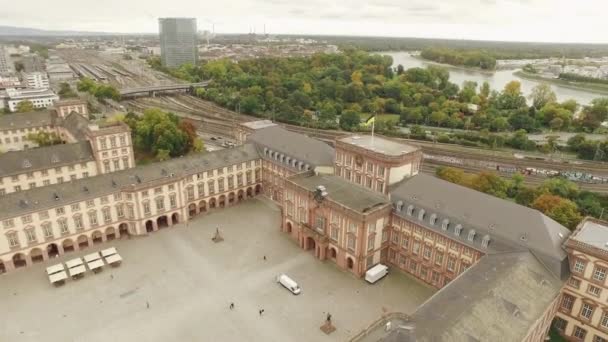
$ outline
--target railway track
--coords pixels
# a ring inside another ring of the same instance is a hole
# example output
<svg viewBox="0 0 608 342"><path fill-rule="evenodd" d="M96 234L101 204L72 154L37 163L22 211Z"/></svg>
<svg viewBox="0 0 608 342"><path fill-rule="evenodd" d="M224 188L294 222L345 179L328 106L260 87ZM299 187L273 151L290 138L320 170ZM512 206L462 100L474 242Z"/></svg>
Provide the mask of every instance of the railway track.
<svg viewBox="0 0 608 342"><path fill-rule="evenodd" d="M503 170L513 169L513 172L498 172L509 177L517 170L524 170L528 169L561 172L574 172L589 173L599 177L608 177L608 164L604 163L580 161L572 162L520 159L503 155L480 152L473 149L462 151L463 147L446 144L426 142L401 138L383 137L392 140L420 147L426 156L443 157L467 161L468 165L457 164L425 159L425 163L431 164L464 168L471 172L492 171L497 173L497 165ZM152 107L156 107L175 112L187 118L200 130L226 137L234 137L236 123L259 120L259 118L234 112L200 99L189 96L179 95L175 97L166 97L150 99L139 99L131 101L133 106L138 106L141 110ZM288 124L279 124L288 130L302 134L325 141L331 144L337 139L352 134L341 131L331 130L324 130ZM608 193L608 183L590 183L582 181L576 181L583 189L597 192ZM528 176L530 184L539 184L552 172L547 172L547 175L538 175Z"/></svg>

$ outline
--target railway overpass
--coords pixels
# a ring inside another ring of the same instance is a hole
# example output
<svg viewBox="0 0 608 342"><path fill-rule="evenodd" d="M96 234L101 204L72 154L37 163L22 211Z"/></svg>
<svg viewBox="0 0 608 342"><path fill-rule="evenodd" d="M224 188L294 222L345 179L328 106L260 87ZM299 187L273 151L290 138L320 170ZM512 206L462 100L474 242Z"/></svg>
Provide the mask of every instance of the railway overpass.
<svg viewBox="0 0 608 342"><path fill-rule="evenodd" d="M192 89L206 87L211 81L205 81L203 82L196 83L176 84L168 85L150 86L134 88L125 88L120 90L121 98L126 98L144 96L148 96L153 97L157 94L162 93L183 92L187 92Z"/></svg>

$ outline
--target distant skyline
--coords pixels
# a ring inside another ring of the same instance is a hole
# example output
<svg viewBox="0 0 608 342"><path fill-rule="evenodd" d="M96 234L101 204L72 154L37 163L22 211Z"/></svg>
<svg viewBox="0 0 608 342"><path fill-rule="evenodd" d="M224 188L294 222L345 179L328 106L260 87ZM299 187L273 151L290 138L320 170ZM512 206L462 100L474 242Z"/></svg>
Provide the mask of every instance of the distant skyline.
<svg viewBox="0 0 608 342"><path fill-rule="evenodd" d="M13 1L0 12L0 24L5 25L51 30L66 30L129 33L158 33L158 17L196 17L199 30L212 30L213 24L217 33L262 33L266 24L266 33L277 34L305 34L410 37L541 42L608 43L608 24L603 15L608 8L606 0L580 0L576 2L569 0L456 0L440 1L418 0L335 0L331 1L321 0L295 1L291 0L224 0L215 2L192 0L173 0L168 7L167 1L149 0L106 0L102 1L72 0L54 0L41 11L39 0Z"/></svg>

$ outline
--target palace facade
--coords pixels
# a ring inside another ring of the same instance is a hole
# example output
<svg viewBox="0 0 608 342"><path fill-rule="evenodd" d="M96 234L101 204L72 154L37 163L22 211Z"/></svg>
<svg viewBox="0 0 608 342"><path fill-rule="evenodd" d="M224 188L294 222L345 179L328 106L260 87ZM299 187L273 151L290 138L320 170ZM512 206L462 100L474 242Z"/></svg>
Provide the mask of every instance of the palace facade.
<svg viewBox="0 0 608 342"><path fill-rule="evenodd" d="M302 248L348 272L360 277L372 266L382 262L439 290L416 310L407 327L385 332L385 341L543 341L557 311L556 326L572 340L603 341L604 297L605 242L589 244L599 234L608 234L607 225L594 221L593 231L586 222L570 237L570 231L540 212L420 173L422 154L418 148L380 137L350 136L335 141L335 147L267 122L240 124L235 133L244 144L234 148L135 167L133 160L121 164L122 132L119 126L97 127L78 118L80 114L72 113L61 119L64 138L86 143L94 157L77 163L72 172L69 165L60 173L79 172L79 168L93 168L96 172L64 182L51 182L8 192L0 198L0 222L5 237L0 240L0 272L8 272L66 253L127 235L134 236L144 235L263 193L281 208L282 221L280 230ZM41 160L39 164L49 169L52 161Z"/></svg>

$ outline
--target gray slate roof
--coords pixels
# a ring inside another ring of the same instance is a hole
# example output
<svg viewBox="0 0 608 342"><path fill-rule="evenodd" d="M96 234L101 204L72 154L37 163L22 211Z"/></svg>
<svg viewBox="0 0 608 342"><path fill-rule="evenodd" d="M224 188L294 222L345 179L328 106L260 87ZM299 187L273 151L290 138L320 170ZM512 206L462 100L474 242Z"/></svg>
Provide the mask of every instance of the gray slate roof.
<svg viewBox="0 0 608 342"><path fill-rule="evenodd" d="M0 173L3 177L29 172L63 166L64 165L71 165L94 160L93 152L88 141L56 145L52 146L35 148L21 151L14 151L0 154Z"/></svg>
<svg viewBox="0 0 608 342"><path fill-rule="evenodd" d="M9 194L0 197L0 220L23 215L28 213L55 207L115 193L132 185L142 184L185 175L197 173L240 162L260 159L256 149L253 145L249 144L234 148L168 160L164 162L154 163L130 169L72 181Z"/></svg>
<svg viewBox="0 0 608 342"><path fill-rule="evenodd" d="M50 111L44 110L46 111L40 111L21 113L17 113L0 115L0 130L10 130L27 128L49 126L53 124L52 116Z"/></svg>
<svg viewBox="0 0 608 342"><path fill-rule="evenodd" d="M65 117L62 121L60 125L72 134L77 141L83 141L87 139L85 132L87 130L89 123L88 119L78 113L72 112Z"/></svg>
<svg viewBox="0 0 608 342"><path fill-rule="evenodd" d="M327 198L338 203L354 210L360 213L364 213L386 205L390 203L388 197L380 193L375 192L361 186L351 183L340 177L332 175L327 175L323 174L315 175L311 172L293 176L288 179L310 191L315 191L319 185L324 185L328 194Z"/></svg>
<svg viewBox="0 0 608 342"><path fill-rule="evenodd" d="M313 166L333 166L335 151L332 147L325 143L316 139L311 138L305 135L289 131L279 126L274 126L262 129L254 132L248 136L247 141L255 143L262 147L266 147L272 150L297 159Z"/></svg>
<svg viewBox="0 0 608 342"><path fill-rule="evenodd" d="M457 224L461 224L463 228L461 237L466 238L470 229L475 229L475 242L479 249L481 238L487 234L492 238L490 244L504 243L503 247L511 246L512 250L528 249L544 262L556 275L563 276L568 275L568 268L566 254L561 245L566 240L570 233L568 229L540 212L478 191L445 181L430 175L419 174L402 182L391 191L391 200L396 208L399 201L403 202L403 210L397 213L401 215L406 215L408 206L412 205L416 208L413 216L417 217L419 210L424 209L428 217L434 213L438 215L439 228L444 218L449 218L450 224L447 233L452 235ZM509 248L500 248L497 252L509 251Z"/></svg>
<svg viewBox="0 0 608 342"><path fill-rule="evenodd" d="M521 341L530 329L559 294L563 282L555 278L531 252L516 252L485 256L475 265L438 292L417 309L412 318L417 342L466 341Z"/></svg>

